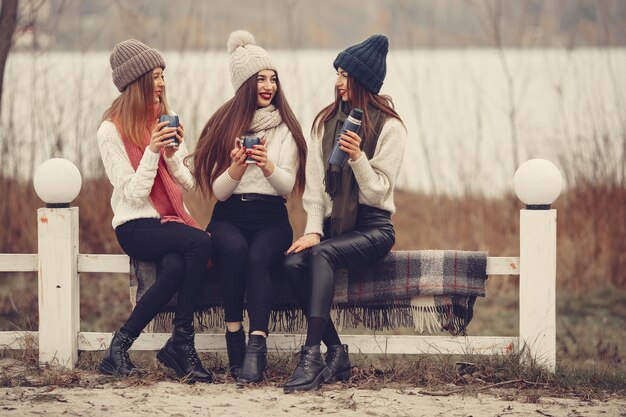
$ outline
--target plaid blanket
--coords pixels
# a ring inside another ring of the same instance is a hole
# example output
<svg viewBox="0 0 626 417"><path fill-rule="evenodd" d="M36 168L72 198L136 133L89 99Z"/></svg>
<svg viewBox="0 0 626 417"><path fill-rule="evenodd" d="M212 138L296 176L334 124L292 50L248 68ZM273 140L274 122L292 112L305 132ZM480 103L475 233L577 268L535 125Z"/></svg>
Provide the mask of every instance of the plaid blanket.
<svg viewBox="0 0 626 417"><path fill-rule="evenodd" d="M419 332L448 331L454 334L466 334L467 326L471 320L476 297L485 297L487 252L452 251L448 250L423 250L419 251L393 251L374 265L338 270L336 276L333 319L339 328L346 327L352 328L361 325L374 330L388 329L398 327L413 327ZM275 296L271 324L273 330L293 331L304 327L304 317L294 303L295 299L278 266L271 272ZM200 325L207 327L222 327L223 315L221 304L222 299L218 282L209 269L196 308ZM142 262L131 259L131 302L135 303L154 282L159 267L157 263ZM176 302L175 296L167 306L160 318L163 323L168 322Z"/></svg>

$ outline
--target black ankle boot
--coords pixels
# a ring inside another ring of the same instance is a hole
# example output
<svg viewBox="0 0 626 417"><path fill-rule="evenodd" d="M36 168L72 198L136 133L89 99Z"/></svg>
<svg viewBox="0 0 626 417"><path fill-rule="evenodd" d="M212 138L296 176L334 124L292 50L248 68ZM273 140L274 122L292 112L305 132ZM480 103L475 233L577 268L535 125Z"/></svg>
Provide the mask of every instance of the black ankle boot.
<svg viewBox="0 0 626 417"><path fill-rule="evenodd" d="M291 376L284 386L284 393L290 393L296 391L303 391L315 389L325 382L331 380L331 373L323 359L320 352L320 345L314 346L302 346L299 355L300 356L298 364Z"/></svg>
<svg viewBox="0 0 626 417"><path fill-rule="evenodd" d="M333 345L329 346L324 359L327 366L331 372L332 380L335 381L342 381L344 382L349 380L351 376L351 365L348 350L348 345L344 344L342 345Z"/></svg>
<svg viewBox="0 0 626 417"><path fill-rule="evenodd" d="M243 364L246 351L245 334L242 328L235 332L233 332L227 330L225 334L227 350L229 362L229 372L233 378L237 379L241 370Z"/></svg>
<svg viewBox="0 0 626 417"><path fill-rule="evenodd" d="M136 338L132 337L121 331L117 331L114 335L105 356L100 365L100 372L107 375L124 376L128 376L138 371L131 361L128 354L128 350Z"/></svg>
<svg viewBox="0 0 626 417"><path fill-rule="evenodd" d="M249 337L248 345L246 350L242 368L236 382L240 384L251 383L256 383L263 380L263 371L265 370L267 363L267 353L266 340L265 336L252 334Z"/></svg>
<svg viewBox="0 0 626 417"><path fill-rule="evenodd" d="M213 377L211 372L207 370L203 367L195 349L194 342L194 334L193 327L175 327L171 338L167 341L165 345L157 354L157 359L166 366L174 370L179 378L188 378L188 382L211 382Z"/></svg>

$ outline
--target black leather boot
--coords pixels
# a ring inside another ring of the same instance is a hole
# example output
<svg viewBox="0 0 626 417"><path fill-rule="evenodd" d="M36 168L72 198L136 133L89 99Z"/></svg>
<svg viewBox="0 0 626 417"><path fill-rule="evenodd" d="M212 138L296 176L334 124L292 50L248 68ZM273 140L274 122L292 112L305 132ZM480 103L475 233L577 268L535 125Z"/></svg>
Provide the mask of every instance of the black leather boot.
<svg viewBox="0 0 626 417"><path fill-rule="evenodd" d="M331 372L332 380L335 381L342 381L344 382L349 380L351 376L351 365L348 350L348 345L343 344L341 345L333 345L329 346L324 359L327 366Z"/></svg>
<svg viewBox="0 0 626 417"><path fill-rule="evenodd" d="M252 334L249 337L248 345L246 350L242 368L236 382L240 384L251 383L256 383L263 380L263 372L267 365L267 353L266 340L265 336Z"/></svg>
<svg viewBox="0 0 626 417"><path fill-rule="evenodd" d="M174 370L179 378L187 378L189 382L211 382L213 377L212 373L203 367L195 349L194 342L194 334L193 327L175 327L171 338L167 341L165 345L157 354L157 359L166 366Z"/></svg>
<svg viewBox="0 0 626 417"><path fill-rule="evenodd" d="M135 337L131 337L122 331L118 331L114 335L111 341L109 348L106 352L105 356L100 365L100 372L107 375L124 376L128 376L134 373L137 373L137 370L130 360L128 350L136 339Z"/></svg>
<svg viewBox="0 0 626 417"><path fill-rule="evenodd" d="M229 362L229 372L233 378L237 379L241 370L246 352L245 334L242 328L235 332L233 332L227 330L225 334L227 350Z"/></svg>
<svg viewBox="0 0 626 417"><path fill-rule="evenodd" d="M314 346L302 346L299 355L300 356L298 364L291 376L284 386L284 393L290 393L296 391L305 391L315 389L325 382L331 380L331 373L323 359L320 352L320 345Z"/></svg>

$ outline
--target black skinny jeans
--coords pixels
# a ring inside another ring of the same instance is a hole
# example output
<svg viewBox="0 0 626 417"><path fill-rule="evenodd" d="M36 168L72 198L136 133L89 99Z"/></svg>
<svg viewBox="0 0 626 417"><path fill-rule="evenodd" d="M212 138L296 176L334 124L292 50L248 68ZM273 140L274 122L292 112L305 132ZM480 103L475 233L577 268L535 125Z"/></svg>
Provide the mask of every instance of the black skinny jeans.
<svg viewBox="0 0 626 417"><path fill-rule="evenodd" d="M318 244L310 248L295 254L288 255L285 259L285 273L291 284L298 301L308 318L321 318L328 321L329 315L333 300L335 285L335 270L360 265L372 264L384 257L391 249L395 242L395 234L389 212L379 209L360 204L355 229L336 237L323 240Z"/></svg>
<svg viewBox="0 0 626 417"><path fill-rule="evenodd" d="M270 273L271 267L284 257L284 253L291 244L293 236L285 204L265 201L241 201L237 194L225 201L216 203L211 221L207 228L211 235L215 246L213 260L220 280L225 314L225 322L239 322L243 320L243 307L245 294L250 324L250 332L257 330L267 333L273 298L273 291Z"/></svg>
<svg viewBox="0 0 626 417"><path fill-rule="evenodd" d="M185 327L193 326L193 316L196 299L203 280L208 277L207 264L211 256L212 246L212 238L204 231L184 224L173 222L161 223L159 219L145 219L131 220L118 226L115 230L118 241L123 250L132 258L137 260L158 262L157 275L155 282L144 294L137 303L128 320L122 327L122 331L134 337L138 336L144 328L162 309L178 290L177 304L172 325Z"/></svg>

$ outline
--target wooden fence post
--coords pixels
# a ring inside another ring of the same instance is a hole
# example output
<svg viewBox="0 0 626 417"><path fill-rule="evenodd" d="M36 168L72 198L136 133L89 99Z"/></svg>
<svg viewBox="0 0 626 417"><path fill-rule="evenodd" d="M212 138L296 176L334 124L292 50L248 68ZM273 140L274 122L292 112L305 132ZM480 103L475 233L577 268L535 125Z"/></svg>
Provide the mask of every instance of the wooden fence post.
<svg viewBox="0 0 626 417"><path fill-rule="evenodd" d="M520 347L526 349L522 361L534 361L554 373L556 366L556 241L557 237L556 210L549 207L558 197L562 188L562 178L559 170L551 162L541 159L532 159L522 164L515 174L514 181L516 195L526 204L526 208L520 211L520 255L519 316Z"/></svg>
<svg viewBox="0 0 626 417"><path fill-rule="evenodd" d="M36 170L33 181L36 193L46 204L46 208L40 208L37 213L38 235L38 293L39 315L39 362L56 364L72 370L78 359L78 335L80 327L78 261L79 239L79 208L69 206L80 191L82 183L80 172L72 162L61 158L52 158L41 164Z"/></svg>
<svg viewBox="0 0 626 417"><path fill-rule="evenodd" d="M543 210L521 209L520 214L520 281L519 288L520 318L519 327L521 346L526 348L529 356L524 358L534 360L554 373L556 365L556 209Z"/></svg>
<svg viewBox="0 0 626 417"><path fill-rule="evenodd" d="M38 208L38 243L39 337L39 360L43 363L55 363L72 370L78 359L79 304L79 279L77 269L78 247L78 228L79 210L77 206L70 208Z"/></svg>

